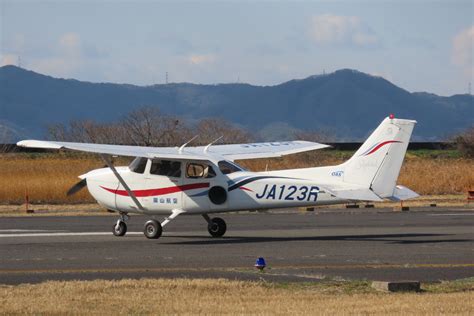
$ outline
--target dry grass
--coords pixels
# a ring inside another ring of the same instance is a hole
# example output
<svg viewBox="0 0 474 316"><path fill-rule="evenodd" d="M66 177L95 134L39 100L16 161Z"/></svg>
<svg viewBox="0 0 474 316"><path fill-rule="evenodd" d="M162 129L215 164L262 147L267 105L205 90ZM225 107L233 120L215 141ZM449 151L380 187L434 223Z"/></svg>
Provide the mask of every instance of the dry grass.
<svg viewBox="0 0 474 316"><path fill-rule="evenodd" d="M472 314L474 310L474 299L472 281L463 287L448 288L445 294L432 289L424 293L404 293L398 294L378 293L371 289L364 283L333 283L328 285L320 284L267 284L259 282L232 281L221 279L140 279L142 280L48 282L34 285L0 286L0 314L7 314L150 314L210 314L214 315L227 314L291 315L338 314L399 314L422 315L445 314Z"/></svg>
<svg viewBox="0 0 474 316"><path fill-rule="evenodd" d="M79 180L77 176L95 168L103 167L103 162L96 156L65 155L59 152L58 154L24 155L20 154L16 155L8 154L0 156L0 204L20 204L24 202L25 192L28 192L30 202L37 204L46 203L89 203L94 202L86 190L68 198L65 194L70 187ZM469 189L474 189L474 160L468 159L438 158L422 158L408 155L401 172L399 182L422 194L464 194ZM325 152L315 152L289 156L279 159L264 159L249 161L243 161L242 165L250 170L258 171L267 169L271 170L337 164L346 160L349 154ZM120 160L116 164L127 164L128 160Z"/></svg>
<svg viewBox="0 0 474 316"><path fill-rule="evenodd" d="M446 194L461 193L465 194L467 190L474 190L474 159L437 159L415 158L408 158L402 167L398 182L412 189L421 194Z"/></svg>
<svg viewBox="0 0 474 316"><path fill-rule="evenodd" d="M104 163L99 157L83 156L67 156L60 154L52 155L0 155L0 204L10 203L15 204L23 203L25 199L25 195L27 192L31 203L39 204L44 203L80 203L95 202L85 189L76 194L70 197L66 197L66 193L70 187L80 180L78 176L94 169L103 167ZM127 163L125 160L120 162Z"/></svg>

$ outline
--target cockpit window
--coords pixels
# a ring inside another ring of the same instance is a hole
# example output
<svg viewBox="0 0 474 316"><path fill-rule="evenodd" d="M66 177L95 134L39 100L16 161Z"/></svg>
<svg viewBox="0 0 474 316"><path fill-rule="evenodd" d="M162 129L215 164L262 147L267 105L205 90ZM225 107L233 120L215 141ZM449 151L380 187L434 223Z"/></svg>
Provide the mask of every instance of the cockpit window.
<svg viewBox="0 0 474 316"><path fill-rule="evenodd" d="M244 171L244 169L235 164L228 161L221 161L217 163L220 170L223 174L228 174L240 171Z"/></svg>
<svg viewBox="0 0 474 316"><path fill-rule="evenodd" d="M216 176L216 174L212 166L206 164L196 163L188 163L186 169L186 177L189 178L212 178Z"/></svg>
<svg viewBox="0 0 474 316"><path fill-rule="evenodd" d="M129 168L131 171L136 173L143 174L145 170L147 163L147 159L142 157L136 157L131 163L129 166Z"/></svg>
<svg viewBox="0 0 474 316"><path fill-rule="evenodd" d="M181 162L177 161L162 160L158 160L154 159L152 163L150 170L150 174L157 175L167 176L170 177L177 177L175 178L181 177Z"/></svg>

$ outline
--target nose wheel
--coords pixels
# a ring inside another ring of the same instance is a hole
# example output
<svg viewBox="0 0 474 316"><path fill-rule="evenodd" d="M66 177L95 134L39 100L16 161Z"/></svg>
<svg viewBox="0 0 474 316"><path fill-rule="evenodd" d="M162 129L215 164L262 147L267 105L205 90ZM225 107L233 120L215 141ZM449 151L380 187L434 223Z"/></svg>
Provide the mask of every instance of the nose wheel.
<svg viewBox="0 0 474 316"><path fill-rule="evenodd" d="M225 234L227 227L226 228L226 223L222 218L216 217L211 219L207 214L203 214L203 216L208 223L208 230L209 234L213 237L221 237Z"/></svg>
<svg viewBox="0 0 474 316"><path fill-rule="evenodd" d="M113 225L112 231L115 236L120 237L125 235L127 231L127 226L125 222L129 218L125 213L121 213L120 216L120 217L114 226Z"/></svg>

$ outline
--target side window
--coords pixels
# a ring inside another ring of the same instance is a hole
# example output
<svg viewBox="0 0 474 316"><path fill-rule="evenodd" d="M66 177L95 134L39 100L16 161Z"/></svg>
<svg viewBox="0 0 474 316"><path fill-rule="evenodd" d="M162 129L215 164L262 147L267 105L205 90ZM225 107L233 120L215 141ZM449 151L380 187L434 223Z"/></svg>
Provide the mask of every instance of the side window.
<svg viewBox="0 0 474 316"><path fill-rule="evenodd" d="M159 175L171 177L181 177L181 162L177 161L161 160L153 160L152 163L150 170L150 174L157 175Z"/></svg>
<svg viewBox="0 0 474 316"><path fill-rule="evenodd" d="M207 166L207 173L205 170L205 178L212 178L216 176L216 173L212 167L213 166Z"/></svg>
<svg viewBox="0 0 474 316"><path fill-rule="evenodd" d="M145 170L147 163L148 159L146 158L140 157L136 157L129 166L129 169L133 172L141 174L143 174Z"/></svg>
<svg viewBox="0 0 474 316"><path fill-rule="evenodd" d="M192 163L188 163L186 170L186 176L189 178L199 178L203 177L204 173L204 166L200 164Z"/></svg>
<svg viewBox="0 0 474 316"><path fill-rule="evenodd" d="M206 164L192 163L188 163L186 169L186 177L191 178L212 178L216 176L214 169L210 166Z"/></svg>
<svg viewBox="0 0 474 316"><path fill-rule="evenodd" d="M243 169L234 164L231 163L227 161L221 161L217 163L220 170L223 174L229 174L234 172L243 171Z"/></svg>

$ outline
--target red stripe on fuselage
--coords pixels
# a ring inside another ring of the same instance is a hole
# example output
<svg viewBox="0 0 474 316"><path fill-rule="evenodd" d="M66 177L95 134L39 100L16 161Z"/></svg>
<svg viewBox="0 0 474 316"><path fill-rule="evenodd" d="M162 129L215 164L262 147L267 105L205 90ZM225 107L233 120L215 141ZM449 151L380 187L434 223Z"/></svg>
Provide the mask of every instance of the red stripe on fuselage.
<svg viewBox="0 0 474 316"><path fill-rule="evenodd" d="M244 187L239 187L239 189L247 191L254 192L254 191L248 188Z"/></svg>
<svg viewBox="0 0 474 316"><path fill-rule="evenodd" d="M368 153L367 152L366 156L371 154L375 152L379 149L385 145L392 143L402 143L399 141L395 141L391 140L393 141L386 141L381 143L374 148Z"/></svg>
<svg viewBox="0 0 474 316"><path fill-rule="evenodd" d="M196 183L194 184L190 184L170 187L154 189L138 190L132 190L136 197L141 197L156 196L169 194L188 190L204 188L207 188L211 185L208 183ZM115 194L122 196L128 196L128 192L125 190L120 190L112 189L101 186L103 189Z"/></svg>

